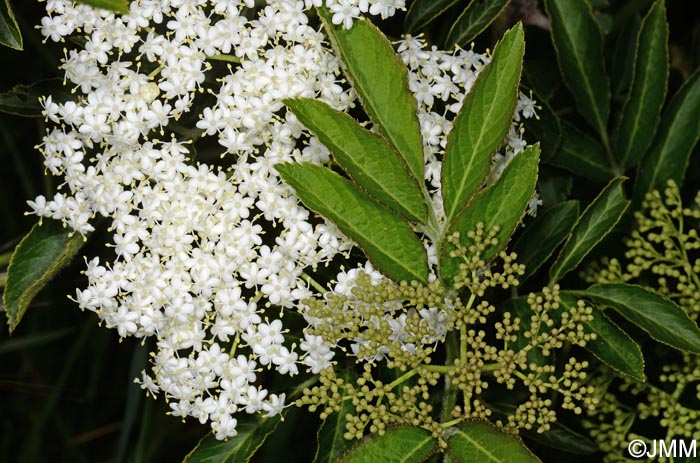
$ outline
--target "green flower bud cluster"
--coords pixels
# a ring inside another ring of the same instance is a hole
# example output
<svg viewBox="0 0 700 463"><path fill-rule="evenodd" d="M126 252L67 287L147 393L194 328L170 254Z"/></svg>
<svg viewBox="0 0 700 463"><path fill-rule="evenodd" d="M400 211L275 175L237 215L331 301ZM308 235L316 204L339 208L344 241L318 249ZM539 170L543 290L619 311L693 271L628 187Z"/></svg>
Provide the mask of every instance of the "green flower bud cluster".
<svg viewBox="0 0 700 463"><path fill-rule="evenodd" d="M515 288L525 268L515 262L516 255L502 252L490 263L483 258L489 247L497 245L496 230L486 232L481 224L469 237L472 243L468 248L458 247L453 256L464 257L453 288L446 288L440 280L427 284L408 282L395 283L387 279L373 280L369 275L360 273L350 295L331 293L304 300L303 316L314 321L305 331L305 335L319 337L335 346L335 351L358 365L352 375L326 367L320 373L320 381L315 387L306 389L297 404L319 412L323 419L342 410L346 414L346 439L360 438L368 433L382 434L390 425L413 425L429 430L443 445L451 427L467 419L489 419L508 431L516 433L522 428L545 432L557 418L557 407L579 414L596 406L595 389L588 384L586 372L589 363L571 358L563 365L556 366L554 353L570 344L583 346L595 336L584 332L584 323L592 319L592 309L582 302L572 307L561 306L558 287L545 288L540 295L532 294L527 298L527 313L499 311L484 297L490 288ZM508 405L508 412L503 414L501 404L490 403L497 395ZM452 236L455 247L460 242Z"/></svg>
<svg viewBox="0 0 700 463"><path fill-rule="evenodd" d="M584 272L583 278L592 283L623 282L641 284L671 299L686 311L696 322L700 321L700 242L698 235L700 224L700 193L695 199L693 207L683 207L679 187L670 180L662 195L657 191L648 194L644 200L642 210L635 213L636 228L625 242L627 249L623 259L604 259ZM585 423L602 451L606 453L605 462L634 461L623 456L627 443L633 438L664 439L670 444L672 439L700 439L700 410L697 405L700 400L700 356L684 353L675 356L665 355L662 370L644 384L625 377L616 382L601 399L600 405L593 414L593 420ZM643 424L646 431L650 422L660 430L654 435L638 436L638 426Z"/></svg>

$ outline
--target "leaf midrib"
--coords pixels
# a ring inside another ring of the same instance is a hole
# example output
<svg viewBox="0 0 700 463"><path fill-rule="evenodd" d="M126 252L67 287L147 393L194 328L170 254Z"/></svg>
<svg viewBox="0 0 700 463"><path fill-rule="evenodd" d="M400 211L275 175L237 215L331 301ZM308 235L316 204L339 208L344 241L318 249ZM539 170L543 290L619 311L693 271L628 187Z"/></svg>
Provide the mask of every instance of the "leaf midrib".
<svg viewBox="0 0 700 463"><path fill-rule="evenodd" d="M381 131L400 152L399 146L404 146L396 141L401 139L396 137L389 131L384 128L384 119L380 117L380 113L372 102L372 98L366 98L365 96L369 95L364 84L353 76L348 76L352 81L353 85L356 89L361 102L371 119L376 119L375 123ZM349 69L351 60L348 59L348 55L341 46L336 47L340 54L343 61ZM406 161L411 171L414 171L411 167L411 162L406 156ZM417 109L416 103L411 102L413 108L415 113ZM402 78L406 73L405 68L402 67ZM327 23L329 30L332 28L332 25ZM422 156L422 141L420 155ZM412 157L417 153L411 152ZM336 35L335 42L339 41Z"/></svg>
<svg viewBox="0 0 700 463"><path fill-rule="evenodd" d="M456 433L456 434L461 436L479 450L484 454L492 461L499 463L503 463L504 460L500 460L494 455L490 452L477 441L473 439L469 435L465 433L459 428Z"/></svg>
<svg viewBox="0 0 700 463"><path fill-rule="evenodd" d="M680 116L684 113L683 108L686 106L687 96L691 94L693 90L700 91L700 90L692 88L696 85L700 85L700 75L698 75L694 82L686 81L689 86L687 95L680 94L685 89L682 87L676 97L683 97L678 106L676 111L672 114L672 121L666 125L667 129L666 136L659 148L659 162L656 163L652 171L652 176L648 185L650 189L653 189L661 169L666 163L661 161L665 160L674 149L668 148L671 144L670 141L679 138L676 134L678 130L682 130L676 122ZM694 134L694 142L689 146L694 146L700 137L700 133ZM671 110L676 109L672 107Z"/></svg>
<svg viewBox="0 0 700 463"><path fill-rule="evenodd" d="M464 171L471 172L474 166L480 158L477 154L483 154L484 148L482 145L485 134L488 130L486 124L482 124L479 131L478 137L475 142L472 149L473 155L469 157L469 160ZM458 187L452 199L452 206L446 216L453 217L461 209L457 199L463 197L466 186L469 181L468 175L460 175L461 181L456 182ZM490 121L493 113L503 111L494 109L496 105L489 105L488 111L484 118L485 121ZM492 68L489 68L487 74L482 77L487 80L491 73ZM497 79L496 84L496 94L501 87L500 83ZM472 100L476 98L476 94L472 94ZM483 101L483 95L482 93L481 98ZM450 150L450 154L454 153Z"/></svg>
<svg viewBox="0 0 700 463"><path fill-rule="evenodd" d="M596 129L603 133L605 132L605 125L602 121L602 116L596 103L592 86L588 78L588 73L583 72L582 79L585 85L586 93L589 99L594 112L597 125ZM567 27L562 27L568 41L571 46L569 47L572 51L570 54L574 56L576 63L580 69L586 69L576 47L574 46L575 42L572 38ZM557 1L550 2L558 12L558 16L564 18L566 17L558 6ZM584 7L588 7L585 4Z"/></svg>
<svg viewBox="0 0 700 463"><path fill-rule="evenodd" d="M347 228L351 230L361 237L367 244L365 245L371 246L376 249L381 253L386 256L400 268L404 270L407 273L414 276L417 280L422 281L424 278L403 265L400 259L398 259L392 254L380 248L373 244L371 239L364 234L359 232L354 226L349 226L353 223L346 220L338 214L339 220L331 220L335 222L341 222L347 225ZM324 205L324 208L333 210L324 201L309 188L305 188L308 194L314 197L320 203ZM387 210L387 213L391 214L391 212Z"/></svg>
<svg viewBox="0 0 700 463"><path fill-rule="evenodd" d="M375 176L372 171L363 168L363 163L359 162L346 150L334 143L329 138L329 141L336 149L344 154L357 171L373 182L376 187L390 198L395 203L395 207L399 208L413 219L419 221L423 220L418 213L414 210L415 208L404 205L400 197L395 195L398 190L391 189L382 184L381 178ZM382 147L389 156L393 156L399 163L398 167L403 168L401 165L402 161L398 155L392 150L390 146L386 145L383 139L377 135L367 131L367 135L373 138L376 143L384 145ZM410 194L416 197L411 199L418 200L424 206L419 188L411 173L408 178L417 189ZM363 145L362 141L359 139L358 134L355 130L363 130L354 126L352 134L358 144Z"/></svg>
<svg viewBox="0 0 700 463"><path fill-rule="evenodd" d="M678 337L676 332L665 326L665 324L659 322L649 315L650 310L644 311L634 309L631 304L624 303L609 295L596 294L596 296L606 301L618 310L621 308L625 312L631 315L635 315L642 319L648 325L658 326L662 332L672 335L669 337ZM673 316L674 321L692 321L685 312L681 312L686 315L686 318ZM695 344L685 342L687 341L682 335L680 337L685 345L695 345ZM655 307L659 305L656 302L652 301ZM640 306L644 306L646 304L640 304ZM646 332L649 328L644 328Z"/></svg>
<svg viewBox="0 0 700 463"><path fill-rule="evenodd" d="M633 145L631 140L635 140L636 133L642 128L639 122L641 118L642 110L633 111L633 127L630 136L624 138L630 141L626 142L626 148L621 161L622 166L626 165L632 151ZM650 79L646 78L641 82L648 85L642 85L642 89L640 94L639 103L636 107L640 108L647 105L646 96L650 88ZM649 47L649 56L654 55L653 50L658 49L659 41L654 29L652 29L653 35L652 46ZM628 99L623 109L623 114L627 114L628 104L632 103L633 92L630 92ZM642 34L645 30L645 26L647 26L646 20L641 27L638 43L642 41ZM652 68L651 72L644 72L644 77L655 74ZM637 69L635 64L635 78L637 73ZM664 95L661 99L662 104L665 96L665 90ZM636 77L633 81L633 88L636 81ZM666 70L666 79L668 75L668 70ZM655 117L658 121L658 112Z"/></svg>
<svg viewBox="0 0 700 463"><path fill-rule="evenodd" d="M579 244L584 240L577 240L569 253L569 256L559 265L555 262L553 269L557 269L552 280L557 280L577 266L583 259L585 255L579 258L575 258L575 252L583 245ZM574 226L574 230L560 252L560 256L566 250L568 243L574 238L576 229L582 224L585 223L583 219L586 215L595 205L595 199L584 211L579 221ZM602 214L605 219L608 215L607 212L615 207L616 201L612 201L614 195L610 195L606 200L605 206L603 210L604 214ZM629 205L630 201L624 199L624 195L619 195L623 200L620 204L624 204L617 218L611 226L614 226L620 219L622 215ZM609 230L596 241L592 245L587 247L591 248L603 239L611 231ZM575 265L562 274L562 270L567 267L563 264L567 264L572 261ZM584 237L588 237L591 227L587 227ZM616 184L610 188L621 188L621 183ZM592 217L586 218L586 222L591 223ZM604 220L597 220L596 224L604 223Z"/></svg>
<svg viewBox="0 0 700 463"><path fill-rule="evenodd" d="M408 462L413 455L415 455L424 448L425 444L430 442L434 438L431 436L426 436L420 443L416 443L416 444L411 452L405 455L405 457L401 459L399 463L404 463Z"/></svg>

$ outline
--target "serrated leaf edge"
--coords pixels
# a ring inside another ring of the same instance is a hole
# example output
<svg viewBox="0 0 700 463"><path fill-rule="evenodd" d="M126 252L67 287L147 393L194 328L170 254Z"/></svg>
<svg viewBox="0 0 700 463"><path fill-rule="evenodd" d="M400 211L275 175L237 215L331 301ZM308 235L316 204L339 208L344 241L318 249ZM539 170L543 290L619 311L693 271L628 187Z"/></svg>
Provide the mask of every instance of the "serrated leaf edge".
<svg viewBox="0 0 700 463"><path fill-rule="evenodd" d="M599 199L606 190L612 189L615 182L620 182L619 187L622 188L622 183L628 178L623 176L613 178L591 203L586 207L577 220L572 229L568 237L562 246L556 260L550 270L556 268L556 265L563 251L573 236L573 232L575 231L581 220L586 214L595 204L597 199ZM554 275L550 275L550 285L560 280L568 273L578 267L591 250L601 242L619 222L629 206L631 201L627 199L623 200L626 204L620 213L617 219L611 226L606 233L602 234L590 247L588 252L587 252L568 270L564 274L558 275L562 272L558 272ZM624 198L624 191L622 197Z"/></svg>
<svg viewBox="0 0 700 463"><path fill-rule="evenodd" d="M15 303L17 307L14 313L9 312L11 308L7 301L7 286L5 287L2 298L5 312L7 317L7 322L10 334L14 331L23 317L30 303L37 294L55 275L60 269L70 261L73 255L67 255L74 243L87 240L78 234L68 238L61 255L45 272L43 272L41 277L26 287L21 293ZM41 222L37 222L17 245L14 250L10 259L7 269L7 275L9 276L15 263L18 251L36 228L41 226ZM82 245L82 243L76 250L76 252Z"/></svg>
<svg viewBox="0 0 700 463"><path fill-rule="evenodd" d="M582 292L583 296L595 303L596 303L592 297L587 295L587 291L596 286L617 285L623 285L638 288L658 296L666 302L677 307L681 311L685 314L689 321L700 331L700 328L697 324L688 314L685 310L673 301L662 295L653 289L642 285L626 283L611 283L607 284L603 283L604 284L596 284L591 286ZM654 336L645 328L631 321L630 322L648 334L651 338L660 343L678 351L692 354L696 354L700 353L700 349L696 352L679 348L659 339ZM617 311L612 305L610 309ZM619 314L624 318L627 319L623 314Z"/></svg>
<svg viewBox="0 0 700 463"><path fill-rule="evenodd" d="M327 32L326 36L329 40L333 48L339 56L344 73L356 91L358 99L365 110L371 121L386 138L397 150L408 166L415 178L424 179L423 142L422 134L420 130L420 123L417 118L418 104L412 93L410 100L411 108L416 120L418 132L418 137L421 141L419 160L407 159L398 147L391 135L384 130L383 126L374 114L378 114L374 107L366 102L362 95L364 86L358 84L350 74L346 63L347 59L347 54L339 44L332 31L335 26L330 22L323 11L323 7L316 7L316 11ZM396 77L404 82L409 82L409 76L407 67L395 52L392 55L400 70L400 75ZM356 19L356 21L361 22L371 29L375 30L381 38L393 50L391 44L381 31L370 21L364 18ZM413 161L417 164L415 166L411 165ZM420 170L414 173L414 169Z"/></svg>

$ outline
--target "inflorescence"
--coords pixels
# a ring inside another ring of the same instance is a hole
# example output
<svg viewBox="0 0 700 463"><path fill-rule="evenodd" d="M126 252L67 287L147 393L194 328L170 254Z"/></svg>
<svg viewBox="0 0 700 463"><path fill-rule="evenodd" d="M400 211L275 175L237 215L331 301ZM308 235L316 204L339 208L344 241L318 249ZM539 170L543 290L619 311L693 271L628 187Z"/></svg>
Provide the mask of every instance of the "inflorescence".
<svg viewBox="0 0 700 463"><path fill-rule="evenodd" d="M592 319L592 309L581 302L566 309L560 303L558 287L545 288L541 294L531 294L519 305L520 311L498 310L484 297L486 288L507 288L518 285L517 276L524 274L524 266L515 263L515 255L502 252L498 255L499 269L480 258L484 250L495 244L496 230L486 234L481 224L470 236L475 243L469 248L458 248L455 253L464 257L460 272L455 279L464 290L457 293L447 289L437 280L426 285L416 282L397 284L385 279L374 279L370 273L360 272L353 286L323 296L304 299L303 314L309 323L305 336L319 339L339 357L350 357L362 365L360 373L324 368L320 370L320 385L306 389L298 403L326 417L335 411L346 413L346 438L360 438L367 431L381 433L389 426L399 424L419 426L430 431L443 442L448 428L467 419L494 419L493 412L506 404L489 404L485 393L490 387L524 391L524 401L508 404L507 416L497 420L500 425L514 433L519 429L546 431L556 419L556 406L579 414L597 404L593 387L586 384L588 363L571 357L558 368L552 360L554 353L569 344L583 346L595 336L585 332L583 324ZM443 385L443 410L435 410L433 399L438 385ZM560 403L554 403L551 393L558 393ZM388 372L399 372L393 377ZM457 294L466 294L465 300Z"/></svg>
<svg viewBox="0 0 700 463"><path fill-rule="evenodd" d="M291 377L304 367L315 373L328 365L333 355L315 338L289 340L282 315L313 294L307 273L347 254L353 245L332 223L315 218L281 180L274 166L278 163L300 161L328 163L329 151L283 107L284 98L315 97L344 112L357 105L355 93L342 76L340 63L309 11L323 2L333 12L332 22L348 27L364 13L385 17L404 7L404 0L269 0L263 4L249 0L131 0L128 13L122 15L65 0L48 0L40 28L47 41L68 41L62 66L70 96L47 96L42 102L49 128L40 145L47 171L63 180L52 199L41 196L29 203L34 214L59 220L76 232L86 236L102 223L111 235L111 256L87 259L87 285L72 296L80 308L94 312L107 327L117 330L120 337L155 338L151 369L140 378L144 389L167 398L173 415L209 422L219 439L236 435L237 413L278 414L285 405L285 394L273 394L261 383L260 372L266 368ZM425 147L426 180L432 187L434 204L440 209L440 158L456 112L489 56L460 48L448 53L429 47L418 37L406 37L396 44L398 53L408 67L410 86L416 97ZM534 101L521 94L510 135L494 159L494 176L525 146L520 120L534 115ZM345 272L336 278L351 286L357 273Z"/></svg>
<svg viewBox="0 0 700 463"><path fill-rule="evenodd" d="M647 195L642 205L642 210L635 213L636 228L626 241L627 250L623 259L604 259L602 263L591 268L583 275L590 283L622 282L644 284L677 303L696 322L700 320L700 243L698 236L700 213L700 194L696 197L694 207L683 207L679 187L673 181L669 181L663 193L655 191ZM674 356L665 356L660 372L644 384L623 376L617 390L610 388L601 399L601 403L592 420L585 423L602 451L606 452L606 461L628 461L621 452L630 440L638 437L664 439L670 445L672 439L700 439L700 411L691 403L700 400L700 356L684 352ZM650 420L657 423L661 432L654 436L638 436L635 425L639 423ZM634 405L628 404L630 395L634 397Z"/></svg>

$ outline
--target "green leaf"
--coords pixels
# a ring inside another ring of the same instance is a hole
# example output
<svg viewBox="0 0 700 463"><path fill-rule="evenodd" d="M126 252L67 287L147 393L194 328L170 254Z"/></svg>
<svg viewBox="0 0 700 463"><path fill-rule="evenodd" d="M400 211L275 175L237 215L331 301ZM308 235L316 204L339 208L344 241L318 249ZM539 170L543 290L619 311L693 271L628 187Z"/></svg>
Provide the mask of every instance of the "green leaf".
<svg viewBox="0 0 700 463"><path fill-rule="evenodd" d="M375 126L393 145L406 162L415 179L424 180L423 143L417 113L417 103L408 86L408 71L382 32L368 20L362 19L355 20L351 29L333 25L331 19L332 15L326 7L317 8L336 53L340 56L345 66L346 73L358 94L364 108Z"/></svg>
<svg viewBox="0 0 700 463"><path fill-rule="evenodd" d="M332 463L349 449L352 445L352 441L345 439L344 435L346 431L347 415L354 411L354 407L351 400L345 400L341 402L339 411L332 414L325 419L318 430L317 436L318 446L313 462L316 463ZM343 378L346 384L355 380L357 376L352 369L348 369L343 374Z"/></svg>
<svg viewBox="0 0 700 463"><path fill-rule="evenodd" d="M603 36L607 36L610 32L613 26L613 18L610 14L597 12L594 17L603 35Z"/></svg>
<svg viewBox="0 0 700 463"><path fill-rule="evenodd" d="M667 180L673 180L681 186L690 155L700 136L700 76L700 68L683 84L676 94L662 117L659 128L651 148L639 166L637 180L635 187L635 203L639 204L647 192L664 188Z"/></svg>
<svg viewBox="0 0 700 463"><path fill-rule="evenodd" d="M599 450L595 443L586 437L557 422L550 424L550 429L541 434L533 430L527 431L521 431L522 435L528 439L551 448L559 449L570 454L579 455L591 455Z"/></svg>
<svg viewBox="0 0 700 463"><path fill-rule="evenodd" d="M595 443L589 439L558 422L550 423L550 428L546 431L542 433L532 430L519 429L519 434L523 437L548 447L558 449L574 455L588 455L594 453L599 450ZM507 416L514 414L517 408L515 405L503 403L490 404L490 407L495 414L495 418L503 420L507 419Z"/></svg>
<svg viewBox="0 0 700 463"><path fill-rule="evenodd" d="M541 157L543 162L547 162L555 155L558 150L563 137L561 122L559 118L554 112L548 102L535 93L535 98L539 107L537 111L537 117L533 117L524 120L525 134L526 138L533 143L540 141L542 153Z"/></svg>
<svg viewBox="0 0 700 463"><path fill-rule="evenodd" d="M18 50L23 50L23 41L22 36L10 5L9 0L0 0L0 45L1 45Z"/></svg>
<svg viewBox="0 0 700 463"><path fill-rule="evenodd" d="M77 0L78 3L82 3L96 8L99 8L113 11L117 13L121 13L125 14L129 13L129 0Z"/></svg>
<svg viewBox="0 0 700 463"><path fill-rule="evenodd" d="M592 286L581 294L599 304L611 307L628 320L648 332L651 337L660 342L680 350L695 353L700 353L700 330L696 324L683 309L671 301L658 294L640 286L625 284L601 284Z"/></svg>
<svg viewBox="0 0 700 463"><path fill-rule="evenodd" d="M28 117L42 117L42 108L39 98L44 95L51 94L53 102L64 102L70 98L70 92L63 84L62 78L40 80L27 85L22 84L14 86L11 90L0 94L0 112Z"/></svg>
<svg viewBox="0 0 700 463"><path fill-rule="evenodd" d="M448 441L448 453L455 463L531 463L540 461L522 442L517 436L503 432L488 422L476 421L466 422L455 428L455 432Z"/></svg>
<svg viewBox="0 0 700 463"><path fill-rule="evenodd" d="M525 227L524 231L512 248L517 255L517 262L526 266L525 274L519 278L521 283L534 274L537 270L554 252L557 247L569 234L579 215L579 202L573 200L560 203L547 209L532 222Z"/></svg>
<svg viewBox="0 0 700 463"><path fill-rule="evenodd" d="M668 44L668 26L666 22L666 12L663 0L658 0L652 7L643 21L639 34L633 78L631 88L622 111L622 117L615 137L616 145L615 154L623 167L635 165L642 157L652 142L666 93L669 73Z"/></svg>
<svg viewBox="0 0 700 463"><path fill-rule="evenodd" d="M567 173L565 173L558 169L544 165L540 165L540 171L537 190L543 203L543 207L549 207L564 201L568 199L571 193L573 185L573 177Z"/></svg>
<svg viewBox="0 0 700 463"><path fill-rule="evenodd" d="M335 461L337 463L419 463L424 461L434 453L437 443L430 432L420 428L407 426L389 428L383 436L371 435L364 439L355 447L341 458Z"/></svg>
<svg viewBox="0 0 700 463"><path fill-rule="evenodd" d="M57 221L44 219L42 224L36 224L16 247L8 267L6 284L3 297L10 332L14 331L22 318L32 300L36 295L78 251L84 243L83 237L79 235L68 236L68 231Z"/></svg>
<svg viewBox="0 0 700 463"><path fill-rule="evenodd" d="M537 179L539 154L539 145L532 145L512 159L495 184L476 195L473 200L454 220L449 227L448 236L456 232L460 232L460 244L468 248L471 242L467 232L476 230L478 222L484 223L486 234L496 226L500 227L497 235L498 245L487 248L482 258L487 261L504 248L520 220L534 192ZM443 280L451 282L458 272L459 259L448 256L454 246L444 241L442 245L440 256L440 270Z"/></svg>
<svg viewBox="0 0 700 463"><path fill-rule="evenodd" d="M425 224L427 220L427 211L418 182L408 171L404 162L392 147L381 137L366 130L349 115L335 110L323 102L311 99L293 99L284 101L301 122L318 137L323 144L330 150L337 162L359 186L393 210L407 218Z"/></svg>
<svg viewBox="0 0 700 463"><path fill-rule="evenodd" d="M577 267L584 258L616 225L629 205L629 200L625 199L624 192L622 188L624 177L619 177L612 180L581 215L549 272L551 284L557 282L570 271Z"/></svg>
<svg viewBox="0 0 700 463"><path fill-rule="evenodd" d="M593 320L584 323L584 332L589 333L595 333L597 339L587 342L585 348L597 358L619 373L629 376L639 381L645 381L644 366L644 359L638 344L631 339L628 334L607 318L601 310L594 308ZM562 306L567 309L576 306L579 298L572 293L562 292L560 296Z"/></svg>
<svg viewBox="0 0 700 463"><path fill-rule="evenodd" d="M445 49L452 49L456 45L464 46L469 44L473 39L488 27L505 8L510 0L472 0L462 13L453 24L448 33L445 43Z"/></svg>
<svg viewBox="0 0 700 463"><path fill-rule="evenodd" d="M574 126L574 125L564 120L561 121L562 133L562 139L555 154L548 162L553 165L563 168L577 175L579 175L597 182L608 181L612 176L611 169L602 146L594 139Z"/></svg>
<svg viewBox="0 0 700 463"><path fill-rule="evenodd" d="M408 9L404 24L407 31L412 33L422 28L431 22L452 6L456 4L459 0L415 0Z"/></svg>
<svg viewBox="0 0 700 463"><path fill-rule="evenodd" d="M610 71L610 75L615 77L611 80L612 91L612 95L618 95L628 90L632 80L637 44L637 39L641 25L641 19L640 15L635 13L621 20L620 31L614 31L615 39L614 44L610 44L612 51L611 56L608 62Z"/></svg>
<svg viewBox="0 0 700 463"><path fill-rule="evenodd" d="M542 50L538 50L538 54L542 54L545 56L529 57L524 61L523 68L523 73L529 88L532 88L536 95L538 104L544 100L550 102L562 85L562 79L558 67L552 65L552 61L556 59L554 52L548 53L546 49Z"/></svg>
<svg viewBox="0 0 700 463"><path fill-rule="evenodd" d="M577 103L578 110L601 136L607 136L606 128L610 109L610 88L603 56L603 38L589 6L586 0L545 0L544 4L550 20L550 29L563 79Z"/></svg>
<svg viewBox="0 0 700 463"><path fill-rule="evenodd" d="M299 164L279 164L275 166L285 181L294 188L301 201L310 209L318 213L335 224L361 247L377 269L396 281L416 281L427 282L428 268L424 247L407 223L374 201L350 181L324 167L306 163Z"/></svg>
<svg viewBox="0 0 700 463"><path fill-rule="evenodd" d="M491 61L482 71L468 94L449 134L441 174L442 190L447 220L452 220L464 207L483 182L490 169L492 155L502 143L511 125L516 103L525 44L522 25L519 24L506 33L502 39L496 46Z"/></svg>
<svg viewBox="0 0 700 463"><path fill-rule="evenodd" d="M239 420L237 427L237 436L224 440L218 440L212 431L202 438L194 449L184 458L183 463L247 463L254 455L267 438L278 426L281 420L280 415L266 418L262 418L256 415L255 417Z"/></svg>

